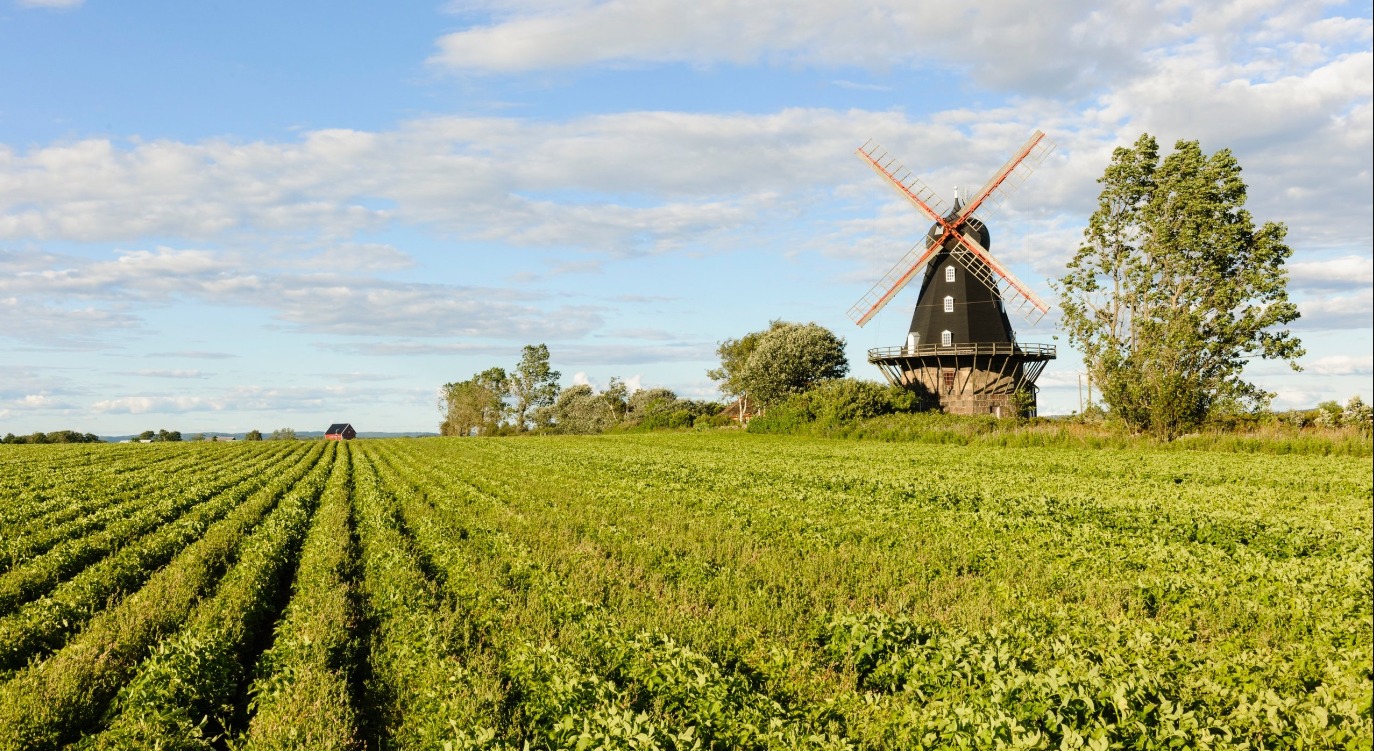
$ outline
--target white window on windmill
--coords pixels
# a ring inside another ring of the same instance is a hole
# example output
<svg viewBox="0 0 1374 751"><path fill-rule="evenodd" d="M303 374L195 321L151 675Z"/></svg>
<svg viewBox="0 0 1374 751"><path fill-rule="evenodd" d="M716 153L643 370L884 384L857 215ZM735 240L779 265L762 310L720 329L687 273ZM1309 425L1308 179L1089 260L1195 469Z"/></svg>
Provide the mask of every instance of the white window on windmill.
<svg viewBox="0 0 1374 751"><path fill-rule="evenodd" d="M955 268L951 265L945 267L945 282L955 282Z"/></svg>
<svg viewBox="0 0 1374 751"><path fill-rule="evenodd" d="M953 296L944 296L944 312L949 313L954 312L954 300Z"/></svg>
<svg viewBox="0 0 1374 751"><path fill-rule="evenodd" d="M907 339L907 347L908 351L913 352L918 348L920 336L918 332L909 332Z"/></svg>
<svg viewBox="0 0 1374 751"><path fill-rule="evenodd" d="M944 330L941 334L941 346L952 346L952 333L948 330Z"/></svg>

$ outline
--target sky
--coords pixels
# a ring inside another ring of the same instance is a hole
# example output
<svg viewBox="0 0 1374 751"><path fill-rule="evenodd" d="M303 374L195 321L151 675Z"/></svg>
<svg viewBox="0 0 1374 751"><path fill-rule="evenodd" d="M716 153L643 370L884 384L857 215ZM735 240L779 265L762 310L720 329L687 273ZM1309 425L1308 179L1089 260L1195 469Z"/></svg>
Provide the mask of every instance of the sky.
<svg viewBox="0 0 1374 751"><path fill-rule="evenodd" d="M949 201L956 186L979 186L1038 128L1057 148L989 221L994 256L1046 300L1079 243L1112 150L1150 132L1167 150L1180 138L1237 155L1255 219L1288 226L1290 290L1303 315L1292 327L1307 347L1300 374L1281 362L1254 361L1245 372L1284 409L1371 395L1374 198L1371 194L1371 10L1368 3L1249 0L1190 2L827 0L519 0L497 3L253 2L221 3L0 0L0 434L70 429L110 436L163 428L183 431L318 430L345 420L361 431L436 431L438 387L493 366L514 367L524 345L546 343L563 382L671 388L686 398L720 398L708 376L718 343L784 320L821 323L846 339L853 376L881 379L866 350L903 342L918 284L910 287L863 329L845 313L925 232L929 224L853 154L873 138ZM1083 367L1051 313L1037 324L1014 320L1019 341L1058 345L1060 356L1040 379L1042 415L1077 411Z"/></svg>

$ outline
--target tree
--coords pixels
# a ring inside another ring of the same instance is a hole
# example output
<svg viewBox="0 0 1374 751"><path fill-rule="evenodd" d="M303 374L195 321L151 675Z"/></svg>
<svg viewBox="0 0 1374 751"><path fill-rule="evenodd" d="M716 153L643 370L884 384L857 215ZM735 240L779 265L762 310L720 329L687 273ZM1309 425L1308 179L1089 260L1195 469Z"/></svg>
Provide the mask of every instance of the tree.
<svg viewBox="0 0 1374 751"><path fill-rule="evenodd" d="M260 441L264 439L260 430L253 429L246 432L243 440L248 441Z"/></svg>
<svg viewBox="0 0 1374 751"><path fill-rule="evenodd" d="M624 420L628 411L628 402L629 394L627 385L617 377L611 377L607 388L600 396L606 407L612 424L618 423Z"/></svg>
<svg viewBox="0 0 1374 751"><path fill-rule="evenodd" d="M1241 378L1246 361L1255 357L1287 360L1294 370L1304 350L1291 332L1273 328L1297 319L1300 312L1287 296L1285 226L1270 222L1256 230L1250 214L1243 207L1247 195L1238 161L1225 149L1207 157L1196 141L1177 141L1174 152L1160 161L1156 139L1144 133L1131 148L1117 148L1100 182L1104 186L1080 248L1057 285L1068 338L1080 351L1112 414L1132 427L1170 438L1202 422L1217 404L1263 406L1271 396Z"/></svg>
<svg viewBox="0 0 1374 751"><path fill-rule="evenodd" d="M718 344L717 353L721 360L721 366L707 371L708 378L721 382L718 387L724 395L735 397L740 403L739 416L742 423L749 408L749 385L745 373L748 360L762 337L772 329L782 325L782 321L772 321L768 330L749 333L739 339L728 339Z"/></svg>
<svg viewBox="0 0 1374 751"><path fill-rule="evenodd" d="M551 413L550 417L558 433L579 434L591 434L601 432L615 423L603 394L597 395L589 384L577 384L562 391L550 409Z"/></svg>
<svg viewBox="0 0 1374 751"><path fill-rule="evenodd" d="M276 429L269 435L269 440L297 440L296 433L292 427Z"/></svg>
<svg viewBox="0 0 1374 751"><path fill-rule="evenodd" d="M791 394L800 393L823 381L844 377L848 371L848 363L844 350L844 341L827 329L814 323L802 324L774 320L767 330L749 334L739 340L727 340L717 348L722 357L722 367L708 372L709 377L722 381L722 391L764 406L778 403Z"/></svg>
<svg viewBox="0 0 1374 751"><path fill-rule="evenodd" d="M529 422L539 409L553 406L559 394L558 380L562 376L559 372L551 369L549 362L550 355L546 344L528 345L523 348L521 361L509 378L509 389L514 402L511 413L516 430L523 432L529 428Z"/></svg>
<svg viewBox="0 0 1374 751"><path fill-rule="evenodd" d="M441 436L468 436L474 434L491 434L501 422L505 412L505 399L508 393L509 379L503 368L495 367L474 375L470 380L445 384L441 392L440 405L446 416L440 427Z"/></svg>

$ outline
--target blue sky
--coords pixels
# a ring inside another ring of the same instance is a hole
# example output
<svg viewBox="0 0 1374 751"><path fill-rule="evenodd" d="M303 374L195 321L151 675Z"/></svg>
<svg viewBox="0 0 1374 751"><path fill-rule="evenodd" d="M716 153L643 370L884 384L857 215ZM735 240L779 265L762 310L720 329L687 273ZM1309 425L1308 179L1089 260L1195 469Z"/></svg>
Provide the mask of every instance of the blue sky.
<svg viewBox="0 0 1374 751"><path fill-rule="evenodd" d="M189 432L319 428L346 419L362 430L434 430L437 386L494 365L513 366L524 344L546 342L565 381L604 385L611 376L709 399L716 344L781 319L819 322L847 338L853 375L879 379L863 352L903 341L916 284L861 330L844 313L927 227L852 154L873 137L949 199L955 185L980 185L1035 128L1048 132L1058 149L991 222L994 254L1046 298L1078 242L1111 149L1149 131L1163 143L1198 138L1207 152L1231 147L1244 167L1255 219L1289 225L1291 291L1300 304L1304 372L1260 361L1249 372L1284 408L1372 393L1371 19L1368 4L1321 2L1158 3L885 1L872 3L530 0L507 3L112 3L93 0L0 0L0 433L72 428L109 435L166 427ZM1079 361L1061 336L1061 356L1042 377L1041 413L1076 410ZM1055 343L1054 314L1017 330L1021 341Z"/></svg>

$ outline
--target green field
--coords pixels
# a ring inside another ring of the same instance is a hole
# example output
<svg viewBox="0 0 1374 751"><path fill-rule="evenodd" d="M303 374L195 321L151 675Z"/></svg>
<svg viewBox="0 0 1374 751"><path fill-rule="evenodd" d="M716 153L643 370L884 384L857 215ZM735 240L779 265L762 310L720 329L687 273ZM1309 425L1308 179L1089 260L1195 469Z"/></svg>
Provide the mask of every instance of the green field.
<svg viewBox="0 0 1374 751"><path fill-rule="evenodd" d="M719 432L612 436L215 444L4 446L0 457L0 748L666 748L1370 748L1374 609L1369 458L1128 448L1025 448L846 441Z"/></svg>

